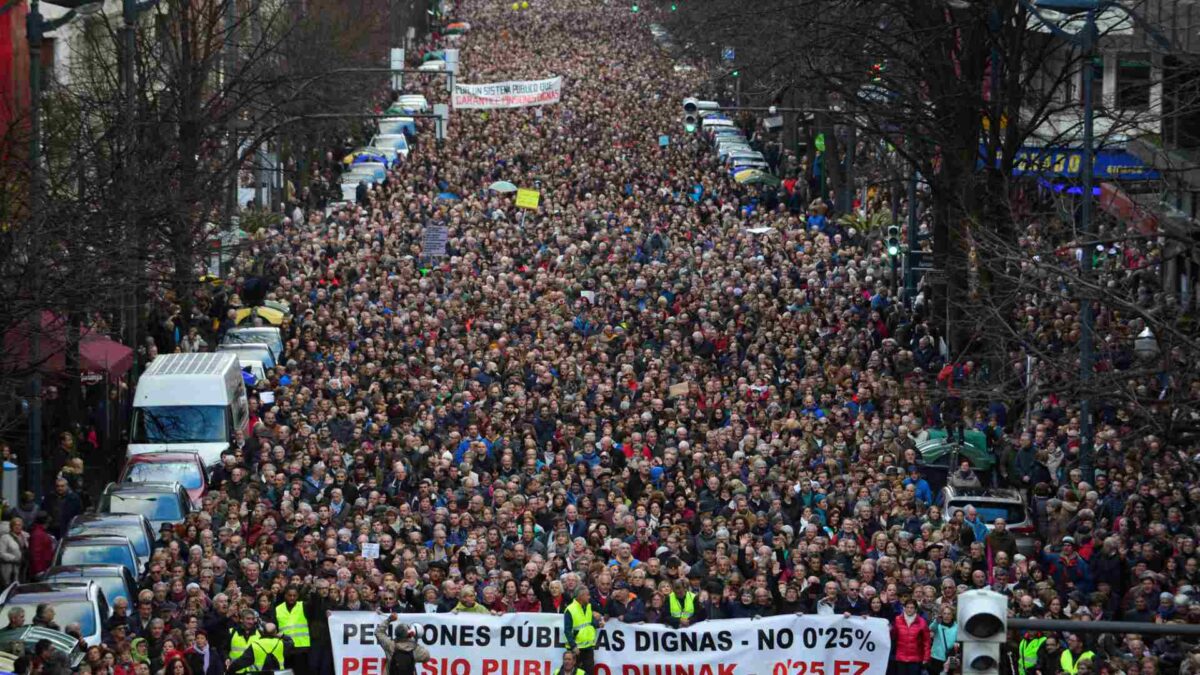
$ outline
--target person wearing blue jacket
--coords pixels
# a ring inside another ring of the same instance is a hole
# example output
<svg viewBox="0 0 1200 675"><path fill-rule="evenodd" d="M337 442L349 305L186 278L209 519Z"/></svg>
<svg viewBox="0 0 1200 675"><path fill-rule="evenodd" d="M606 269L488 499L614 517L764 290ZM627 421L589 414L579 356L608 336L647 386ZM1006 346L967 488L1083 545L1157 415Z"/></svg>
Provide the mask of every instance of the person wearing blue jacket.
<svg viewBox="0 0 1200 675"><path fill-rule="evenodd" d="M946 663L955 653L955 646L958 630L954 605L948 604L942 604L939 613L938 619L930 624L931 642L930 662L927 670L930 675L940 675L945 671L953 671L946 668Z"/></svg>
<svg viewBox="0 0 1200 675"><path fill-rule="evenodd" d="M933 496L931 488L929 484L921 475L917 466L913 465L908 467L909 477L903 481L903 486L915 485L915 498L924 504L928 505L933 503Z"/></svg>

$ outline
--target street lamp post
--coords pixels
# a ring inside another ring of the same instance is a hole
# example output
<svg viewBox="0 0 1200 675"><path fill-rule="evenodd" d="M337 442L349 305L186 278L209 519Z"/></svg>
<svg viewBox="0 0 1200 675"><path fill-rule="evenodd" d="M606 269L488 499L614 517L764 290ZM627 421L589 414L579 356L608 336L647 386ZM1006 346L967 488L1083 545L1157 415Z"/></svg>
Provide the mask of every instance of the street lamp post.
<svg viewBox="0 0 1200 675"><path fill-rule="evenodd" d="M133 197L135 184L138 174L136 144L136 31L138 16L158 4L158 0L122 0L122 23L119 49L123 92L122 109L122 133L125 151L124 159L126 188L124 197L125 205L125 222L132 239L131 251L134 257L135 272L128 302L128 316L126 320L127 341L133 352L133 363L130 370L131 384L135 383L138 373L139 358L138 349L141 297L141 274L144 269L143 259L144 237L137 220Z"/></svg>
<svg viewBox="0 0 1200 675"><path fill-rule="evenodd" d="M1020 0L1021 4L1054 34L1078 46L1082 56L1081 75L1082 79L1083 115L1081 176L1082 188L1080 216L1080 235L1082 254L1080 264L1081 288L1086 289L1093 274L1093 242L1095 238L1093 219L1094 150L1093 53L1098 36L1097 13L1106 9L1120 10L1142 28L1161 48L1170 49L1170 42L1136 13L1114 0L1035 0L1036 6L1029 4L1029 0ZM1081 444L1079 454L1080 469L1086 481L1094 483L1094 437L1089 389L1094 376L1094 308L1091 298L1080 296L1080 389L1082 393L1080 404L1080 427ZM1069 33L1045 18L1038 9L1046 9L1070 15L1085 14L1084 28L1078 33Z"/></svg>
<svg viewBox="0 0 1200 675"><path fill-rule="evenodd" d="M41 52L46 33L51 32L72 20L79 9L96 0L58 0L48 3L69 9L64 16L48 21L41 15L39 0L31 0L26 18L26 30L29 52L30 114L29 177L29 215L31 221L43 214L44 168L41 153L41 121L42 75ZM42 408L41 343L42 313L40 308L36 308L30 317L30 338L29 361L32 368L29 388L27 470L27 485L39 498L43 491ZM34 275L27 281L37 297L38 280L36 276L37 264L27 266L27 274ZM0 8L0 17L19 5L19 0L11 0Z"/></svg>

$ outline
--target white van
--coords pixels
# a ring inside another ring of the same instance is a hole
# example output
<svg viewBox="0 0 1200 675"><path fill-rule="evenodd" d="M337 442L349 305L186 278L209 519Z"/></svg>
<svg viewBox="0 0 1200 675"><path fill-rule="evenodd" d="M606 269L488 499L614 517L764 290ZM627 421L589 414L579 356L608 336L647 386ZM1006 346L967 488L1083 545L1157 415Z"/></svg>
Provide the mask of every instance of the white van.
<svg viewBox="0 0 1200 675"><path fill-rule="evenodd" d="M135 392L130 444L127 451L129 456L158 451L185 451L197 453L210 468L221 464L220 455L233 443L235 430L245 430L249 417L247 395L237 354L227 351L210 353L164 354L154 359L139 380Z"/></svg>

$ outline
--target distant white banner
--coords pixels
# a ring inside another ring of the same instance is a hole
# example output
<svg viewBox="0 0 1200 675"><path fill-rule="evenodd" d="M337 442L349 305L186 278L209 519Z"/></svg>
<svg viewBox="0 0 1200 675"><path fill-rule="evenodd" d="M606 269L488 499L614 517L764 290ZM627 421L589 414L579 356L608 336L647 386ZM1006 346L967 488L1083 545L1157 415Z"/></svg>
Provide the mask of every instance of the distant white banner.
<svg viewBox="0 0 1200 675"><path fill-rule="evenodd" d="M465 84L455 83L452 98L453 107L457 109L493 109L548 105L558 103L561 97L562 77L556 77L548 79L531 81L512 81L488 84Z"/></svg>

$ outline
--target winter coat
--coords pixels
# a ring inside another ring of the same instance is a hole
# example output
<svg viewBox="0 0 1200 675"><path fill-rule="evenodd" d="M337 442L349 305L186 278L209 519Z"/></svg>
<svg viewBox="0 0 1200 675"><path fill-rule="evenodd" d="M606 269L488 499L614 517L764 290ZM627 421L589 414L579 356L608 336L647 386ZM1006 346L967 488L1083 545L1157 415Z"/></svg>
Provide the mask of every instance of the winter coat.
<svg viewBox="0 0 1200 675"><path fill-rule="evenodd" d="M928 624L925 619L918 614L910 624L902 613L892 621L891 634L895 652L894 661L904 663L924 663L930 661L931 651L931 634Z"/></svg>
<svg viewBox="0 0 1200 675"><path fill-rule="evenodd" d="M29 573L32 578L47 570L52 564L55 551L55 544L54 539L43 525L35 523L30 530L30 566Z"/></svg>
<svg viewBox="0 0 1200 675"><path fill-rule="evenodd" d="M0 583L6 586L18 580L23 559L23 550L22 543L11 533L9 521L0 521Z"/></svg>

